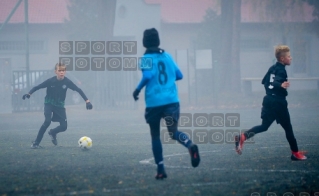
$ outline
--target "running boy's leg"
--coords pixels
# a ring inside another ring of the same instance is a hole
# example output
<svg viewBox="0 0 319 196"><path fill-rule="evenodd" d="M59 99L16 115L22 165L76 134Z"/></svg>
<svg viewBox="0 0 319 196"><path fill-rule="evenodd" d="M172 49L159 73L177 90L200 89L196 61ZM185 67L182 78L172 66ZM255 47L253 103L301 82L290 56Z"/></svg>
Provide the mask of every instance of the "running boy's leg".
<svg viewBox="0 0 319 196"><path fill-rule="evenodd" d="M163 155L162 144L160 138L160 121L157 122L153 122L149 124L151 131L152 146L152 150L156 165L157 165L157 174L156 178L159 179L166 178L167 176L165 172L164 166Z"/></svg>
<svg viewBox="0 0 319 196"><path fill-rule="evenodd" d="M169 132L172 139L176 140L181 144L188 148L192 145L192 142L186 134L182 132L178 131L178 121L180 113L180 110L179 103L173 103L175 104L170 104L166 106L163 112L163 117L166 123L168 131Z"/></svg>
<svg viewBox="0 0 319 196"><path fill-rule="evenodd" d="M191 160L193 168L198 166L200 162L200 158L198 149L197 145L192 143L190 139L185 133L178 131L178 121L180 113L180 108L179 103L175 103L164 106L163 115L162 117L164 118L169 132L172 139L176 140L181 144L188 148L191 156Z"/></svg>
<svg viewBox="0 0 319 196"><path fill-rule="evenodd" d="M280 124L283 128L285 130L286 138L290 146L291 151L296 152L298 152L298 147L297 142L294 135L291 123L290 118L289 112L287 108L283 108L283 112L281 113L281 117Z"/></svg>
<svg viewBox="0 0 319 196"><path fill-rule="evenodd" d="M58 122L61 124L55 128L50 130L48 133L51 138L52 143L55 145L57 145L57 135L58 133L66 131L67 127L67 123L66 112L65 108L55 107L57 106L52 106L53 110L53 114L52 121L54 122Z"/></svg>
<svg viewBox="0 0 319 196"><path fill-rule="evenodd" d="M155 161L157 165L157 175L154 177L157 179L162 179L167 177L164 166L163 158L162 145L160 138L160 133L161 107L155 107L153 108L146 108L145 113L145 118L150 127L151 137L152 146L152 150Z"/></svg>
<svg viewBox="0 0 319 196"><path fill-rule="evenodd" d="M59 122L59 126L55 127L57 128L51 129L51 133L54 135L59 134L57 133L63 132L67 130L67 121L65 120L63 120Z"/></svg>
<svg viewBox="0 0 319 196"><path fill-rule="evenodd" d="M244 141L252 137L257 134L268 130L268 129L274 121L276 119L275 112L273 107L274 102L273 98L267 95L263 99L261 115L262 120L262 124L254 127L242 134L235 136L235 149L238 154L241 155L243 150Z"/></svg>
<svg viewBox="0 0 319 196"><path fill-rule="evenodd" d="M287 106L287 103L285 99L285 102L281 102L279 116L279 122L280 124L283 128L285 130L286 138L290 146L290 148L292 152L291 159L294 160L306 160L307 158L304 154L304 152L299 152L297 142L294 135L293 130L291 123L290 116Z"/></svg>
<svg viewBox="0 0 319 196"><path fill-rule="evenodd" d="M238 154L241 155L243 150L244 142L246 140L252 137L257 134L268 130L268 129L275 119L274 117L268 117L270 118L265 118L262 120L262 124L254 127L247 131L239 135L235 136L235 149Z"/></svg>
<svg viewBox="0 0 319 196"><path fill-rule="evenodd" d="M52 108L50 105L46 105L46 103L44 107L44 112L45 120L41 127L40 128L38 132L38 134L36 140L35 139L34 144L39 145L42 139L45 132L50 125L51 124Z"/></svg>
<svg viewBox="0 0 319 196"><path fill-rule="evenodd" d="M261 133L267 131L268 129L274 121L276 119L272 118L266 118L262 120L262 124L257 126L253 127L244 133L245 139L246 140L250 138L259 133Z"/></svg>
<svg viewBox="0 0 319 196"><path fill-rule="evenodd" d="M305 160L308 158L303 154L306 152L299 151L296 139L295 138L292 127L290 120L290 118L289 113L287 108L287 114L286 112L287 117L286 117L287 119L281 122L280 123L284 130L285 130L286 138L287 139L290 146L290 148L292 152L291 159L293 160L297 160L297 161L301 160Z"/></svg>
<svg viewBox="0 0 319 196"><path fill-rule="evenodd" d="M59 122L61 124L55 128L50 130L48 133L51 138L52 143L55 145L59 144L58 143L57 140L57 135L58 133L66 131L67 127L67 123L66 119L64 120L63 120Z"/></svg>

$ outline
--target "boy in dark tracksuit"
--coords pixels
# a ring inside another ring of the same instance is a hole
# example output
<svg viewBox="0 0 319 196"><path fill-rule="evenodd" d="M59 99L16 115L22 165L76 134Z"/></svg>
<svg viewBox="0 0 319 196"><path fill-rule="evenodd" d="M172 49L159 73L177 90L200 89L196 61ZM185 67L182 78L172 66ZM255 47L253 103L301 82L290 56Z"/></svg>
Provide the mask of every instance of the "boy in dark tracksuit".
<svg viewBox="0 0 319 196"><path fill-rule="evenodd" d="M44 112L45 120L40 129L37 136L36 140L32 143L31 148L36 149L41 147L39 145L47 128L48 128L51 123L51 121L60 123L60 125L55 128L50 130L48 133L51 138L53 144L57 146L57 133L66 131L67 127L67 123L66 112L64 106L66 95L67 89L69 88L73 90L78 92L86 102L86 109L92 109L93 107L88 99L81 89L76 86L72 81L65 77L66 67L64 64L59 63L55 65L55 70L56 76L48 79L42 83L34 87L30 90L28 94L23 95L23 101L26 98L30 98L31 94L38 90L42 88L47 88L46 93L44 107Z"/></svg>
<svg viewBox="0 0 319 196"><path fill-rule="evenodd" d="M181 80L183 76L181 72L170 55L163 50L159 48L160 42L158 33L155 28L144 30L143 42L143 46L147 49L142 59L150 60L151 60L151 67L148 63L147 67L143 62L140 64L143 73L143 77L136 89L133 93L133 97L136 101L140 92L144 86L146 86L145 93L145 99L146 105L145 114L145 118L150 127L152 142L152 149L155 161L157 165L157 172L156 179L163 179L167 177L164 167L162 148L160 137L160 120L163 118L166 122L168 130L172 139L176 140L187 148L188 148L191 158L192 167L196 167L199 165L200 159L197 145L192 143L192 142L185 133L178 131L178 123L180 112L180 110L178 94L175 82L177 80Z"/></svg>
<svg viewBox="0 0 319 196"><path fill-rule="evenodd" d="M271 67L269 69L262 81L266 91L266 95L263 99L261 116L262 120L262 124L254 127L247 131L235 137L235 145L237 153L240 154L242 153L244 141L252 137L256 134L266 131L274 121L281 125L285 131L286 135L290 148L292 152L291 159L294 160L304 160L307 158L304 154L304 152L299 151L296 139L295 139L291 123L290 118L289 112L287 107L288 103L287 104L286 96L288 95L287 90L290 84L287 78L287 73L284 66L290 65L291 61L290 50L288 46L282 45L278 45L275 49L275 55L277 59L277 63Z"/></svg>

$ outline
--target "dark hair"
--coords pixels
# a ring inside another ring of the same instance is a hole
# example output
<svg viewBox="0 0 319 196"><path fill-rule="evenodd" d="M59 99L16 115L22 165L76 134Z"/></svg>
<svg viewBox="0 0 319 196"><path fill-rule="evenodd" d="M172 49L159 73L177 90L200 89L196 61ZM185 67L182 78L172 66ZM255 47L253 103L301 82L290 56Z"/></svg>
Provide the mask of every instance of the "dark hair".
<svg viewBox="0 0 319 196"><path fill-rule="evenodd" d="M143 45L145 48L158 47L160 45L160 41L158 31L154 28L150 28L152 29L147 29L144 31L143 38Z"/></svg>

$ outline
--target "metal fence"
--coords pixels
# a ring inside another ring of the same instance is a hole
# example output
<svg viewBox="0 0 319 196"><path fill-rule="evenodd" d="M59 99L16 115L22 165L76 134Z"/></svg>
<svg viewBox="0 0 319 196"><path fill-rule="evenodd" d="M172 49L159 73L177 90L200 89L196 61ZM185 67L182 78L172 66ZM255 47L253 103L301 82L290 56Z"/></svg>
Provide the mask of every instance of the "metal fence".
<svg viewBox="0 0 319 196"><path fill-rule="evenodd" d="M12 111L15 112L32 111L36 111L43 110L44 104L45 91L43 90L36 93L32 95L32 98L30 99L23 100L22 97L25 94L29 92L32 87L42 82L50 76L52 76L52 70L37 70L35 71L29 71L29 83L27 83L27 76L26 71L13 71L12 78Z"/></svg>
<svg viewBox="0 0 319 196"><path fill-rule="evenodd" d="M11 98L11 85L12 81L11 72L12 74L11 67L11 59L7 58L0 58L0 101L1 99L0 106L0 113L10 113L12 112L11 107L12 103Z"/></svg>
<svg viewBox="0 0 319 196"><path fill-rule="evenodd" d="M107 71L103 72L96 72L96 88L94 98L95 105L97 105L97 109L101 110L109 108L126 109L136 109L136 105L133 99L132 94L138 82L138 71Z"/></svg>

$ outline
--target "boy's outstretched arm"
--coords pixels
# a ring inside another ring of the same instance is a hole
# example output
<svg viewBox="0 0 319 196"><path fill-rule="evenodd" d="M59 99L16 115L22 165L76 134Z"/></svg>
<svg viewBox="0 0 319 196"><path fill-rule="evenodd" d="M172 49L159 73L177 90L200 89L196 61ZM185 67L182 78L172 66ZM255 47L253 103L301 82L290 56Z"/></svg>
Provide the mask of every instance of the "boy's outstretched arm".
<svg viewBox="0 0 319 196"><path fill-rule="evenodd" d="M89 110L93 109L93 106L90 101L86 96L84 92L77 86L71 81L71 85L68 87L74 91L78 92L86 103L86 109Z"/></svg>
<svg viewBox="0 0 319 196"><path fill-rule="evenodd" d="M133 93L133 97L136 102L138 100L138 96L143 87L145 86L152 77L152 75L150 71L143 71L143 76L139 84Z"/></svg>
<svg viewBox="0 0 319 196"><path fill-rule="evenodd" d="M25 100L25 98L28 98L29 99L31 95L32 94L36 91L42 88L46 88L48 86L49 82L50 79L47 79L47 80L38 85L33 87L29 92L29 93L23 95L22 99Z"/></svg>

